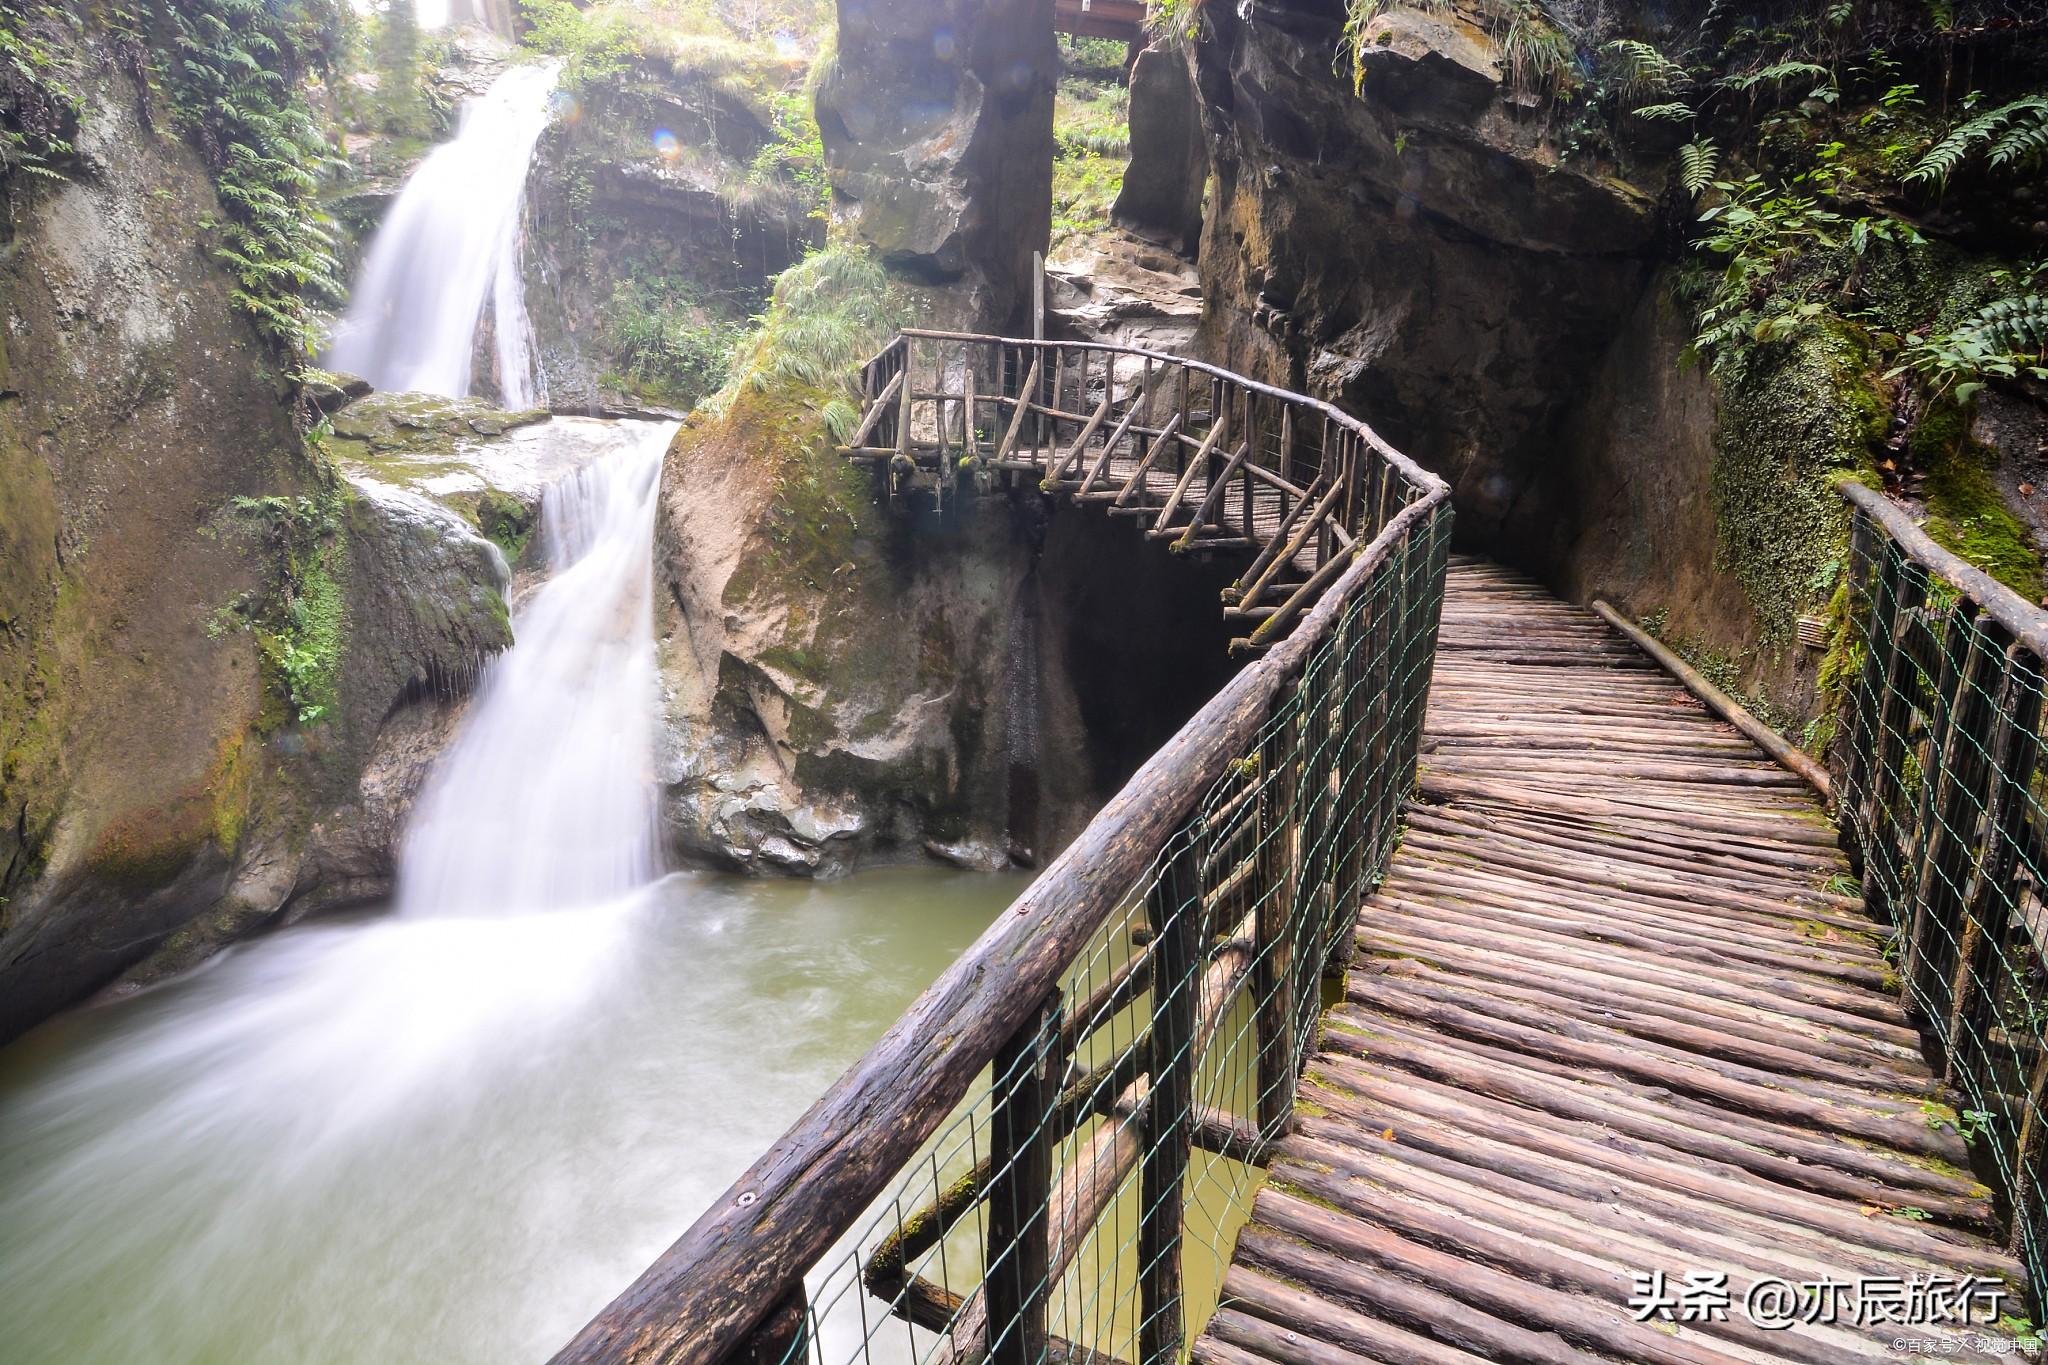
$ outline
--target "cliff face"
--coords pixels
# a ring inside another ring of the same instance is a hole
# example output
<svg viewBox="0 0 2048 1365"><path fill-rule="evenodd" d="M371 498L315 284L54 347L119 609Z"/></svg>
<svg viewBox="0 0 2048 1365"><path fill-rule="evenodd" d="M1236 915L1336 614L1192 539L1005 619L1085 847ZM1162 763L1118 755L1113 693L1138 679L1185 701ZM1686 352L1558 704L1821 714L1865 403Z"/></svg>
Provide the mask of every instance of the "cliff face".
<svg viewBox="0 0 2048 1365"><path fill-rule="evenodd" d="M1800 617L1827 617L1845 556L1846 514L1832 484L1848 474L1881 483L1926 516L1929 532L2033 597L2042 591L2040 515L2033 505L2041 421L2023 383L1992 386L1969 412L1905 363L1913 347L1954 330L1990 301L2040 291L2042 223L2024 178L1986 170L1936 191L1907 172L1958 120L1937 107L1973 85L1982 108L2038 87L2048 56L2030 31L1932 19L1916 6L1879 4L1824 20L1803 6L1742 10L1697 4L1346 4L1341 0L1276 0L1251 7L1202 6L1200 32L1186 44L1214 172L1200 255L1209 358L1335 399L1454 485L1461 542L1524 565L1579 600L1601 595L1654 622L1684 650L1795 729L1817 713L1820 655L1795 643ZM1950 70L1939 56L1967 30L1991 43L1969 75ZM1687 187L1674 154L1687 141L1706 169Z"/></svg>
<svg viewBox="0 0 2048 1365"><path fill-rule="evenodd" d="M715 370L766 292L766 282L823 239L815 194L774 171L778 137L774 101L797 99L805 65L798 59L734 72L645 59L617 74L579 87L541 140L528 186L527 295L550 405L557 411L586 412L641 403L685 409L716 387Z"/></svg>
<svg viewBox="0 0 2048 1365"><path fill-rule="evenodd" d="M422 523L433 514L359 492L300 434L293 397L193 225L221 212L210 177L189 148L145 117L140 92L113 57L90 46L74 54L84 113L62 181L17 174L0 180L10 232L0 270L6 324L0 364L0 1038L127 972L134 979L172 970L281 913L377 890L328 855L323 823L355 800L388 722L403 729L414 701L437 711L462 691L480 656L507 643L501 558L477 533Z"/></svg>
<svg viewBox="0 0 2048 1365"><path fill-rule="evenodd" d="M678 436L665 469L658 571L667 596L662 657L672 725L663 771L672 841L683 855L752 870L828 874L877 855L928 854L988 869L1048 859L1078 832L1102 802L1232 671L1217 594L1231 575L1168 555L1130 525L1049 505L1037 492L964 498L943 513L885 505L865 468L849 465L816 438L805 395L744 393L724 417L693 419Z"/></svg>
<svg viewBox="0 0 2048 1365"><path fill-rule="evenodd" d="M1216 359L1331 398L1368 419L1386 438L1453 483L1461 538L1512 553L1540 545L1560 510L1559 423L1644 283L1655 205L1644 190L1562 158L1544 117L1506 83L1501 54L1485 31L1451 12L1393 7L1371 22L1355 94L1350 71L1332 70L1346 21L1342 0L1289 0L1258 6L1252 23L1221 7L1205 7L1214 36L1194 49L1215 177L1201 254L1207 347Z"/></svg>
<svg viewBox="0 0 2048 1365"><path fill-rule="evenodd" d="M262 585L262 566L216 527L229 500L293 488L304 476L287 408L252 330L230 310L227 285L195 240L191 225L218 207L197 158L144 124L136 88L108 64L90 90L76 142L78 164L66 182L5 181L12 235L0 273L8 356L0 414L0 556L6 575L0 610L0 750L5 759L0 835L0 1034L8 1033L122 966L220 892L233 864L227 830L241 826L257 761L243 747L264 700L259 654L249 635L209 633L212 612Z"/></svg>

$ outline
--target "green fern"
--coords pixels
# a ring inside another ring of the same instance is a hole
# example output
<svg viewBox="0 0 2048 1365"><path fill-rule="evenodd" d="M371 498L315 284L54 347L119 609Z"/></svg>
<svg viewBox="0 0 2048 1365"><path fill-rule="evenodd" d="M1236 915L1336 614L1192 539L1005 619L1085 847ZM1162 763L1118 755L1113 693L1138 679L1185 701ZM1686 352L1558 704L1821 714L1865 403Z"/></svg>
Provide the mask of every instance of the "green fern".
<svg viewBox="0 0 2048 1365"><path fill-rule="evenodd" d="M350 30L351 16L336 0L155 0L158 25L171 36L170 87L178 119L210 163L226 217L218 223L213 253L236 277L231 298L292 361L303 362L318 346L312 314L316 305L342 293L329 218L317 206L320 176L336 159L300 85L313 71L332 71Z"/></svg>
<svg viewBox="0 0 2048 1365"><path fill-rule="evenodd" d="M1605 50L1619 59L1624 70L1619 92L1625 101L1666 96L1685 90L1690 84L1690 78L1684 68L1649 43L1631 39L1619 39L1606 44Z"/></svg>
<svg viewBox="0 0 2048 1365"><path fill-rule="evenodd" d="M1889 373L1888 378L1911 372L1920 378L1933 396L1952 395L1958 403L1968 403L1989 381L2023 376L2048 382L2048 295L2032 293L1999 298L1983 306L1952 329L1911 339L1901 353L1901 363Z"/></svg>
<svg viewBox="0 0 2048 1365"><path fill-rule="evenodd" d="M2032 94L1977 115L1954 127L1931 147L1901 178L1905 183L1945 187L1952 175L1981 152L1989 166L2000 171L2017 171L2040 165L2048 154L2048 94Z"/></svg>
<svg viewBox="0 0 2048 1365"><path fill-rule="evenodd" d="M1629 111L1636 117L1654 121L1683 122L1693 118L1695 112L1690 105L1682 101L1676 101L1640 107Z"/></svg>
<svg viewBox="0 0 2048 1365"><path fill-rule="evenodd" d="M1696 197L1712 183L1719 161L1719 150L1713 139L1700 137L1681 147L1678 153L1681 185L1690 197Z"/></svg>
<svg viewBox="0 0 2048 1365"><path fill-rule="evenodd" d="M1789 60L1776 63L1754 71L1726 77L1722 83L1728 89L1739 92L1747 92L1768 84L1773 84L1795 78L1809 78L1825 82L1832 81L1832 73L1825 67L1806 61Z"/></svg>

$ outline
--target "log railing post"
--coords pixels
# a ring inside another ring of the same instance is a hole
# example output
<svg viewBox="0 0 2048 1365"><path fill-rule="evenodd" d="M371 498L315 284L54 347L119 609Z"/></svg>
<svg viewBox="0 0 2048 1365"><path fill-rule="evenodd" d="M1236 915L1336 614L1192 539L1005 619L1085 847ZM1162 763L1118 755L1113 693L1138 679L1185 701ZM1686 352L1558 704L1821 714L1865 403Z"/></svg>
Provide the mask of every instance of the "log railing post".
<svg viewBox="0 0 2048 1365"><path fill-rule="evenodd" d="M1292 897L1287 841L1290 823L1288 729L1270 730L1259 750L1257 811L1258 866L1254 953L1251 974L1258 1052L1255 1081L1257 1118L1261 1133L1270 1142L1283 1134L1292 1109L1294 1094L1294 983L1292 937L1288 931Z"/></svg>
<svg viewBox="0 0 2048 1365"><path fill-rule="evenodd" d="M1842 796L1837 809L1860 840L1866 800L1869 795L1879 727L1878 721L1889 658L1881 638L1889 634L1889 621L1902 584L1903 557L1890 537L1879 537L1867 512L1858 507L1853 514L1850 609L1864 648L1862 664L1850 695ZM1866 856L1870 850L1858 849L1859 855Z"/></svg>
<svg viewBox="0 0 2048 1365"><path fill-rule="evenodd" d="M1874 672L1878 680L1869 747L1868 780L1863 793L1863 819L1873 844L1865 861L1863 894L1870 913L1882 923L1899 924L1900 908L1892 903L1898 886L1899 828L1894 808L1902 789L1907 730L1914 707L1916 668L1904 640L1927 596L1927 575L1916 566L1901 562L1889 611L1874 607L1873 626L1883 620L1885 628L1870 640ZM1893 545L1891 553L1904 555Z"/></svg>
<svg viewBox="0 0 2048 1365"><path fill-rule="evenodd" d="M1942 677L1935 704L1934 731L1925 767L1914 842L1918 855L1906 865L1916 871L1910 933L1903 976L1912 996L1920 1002L1930 1025L1946 1023L1950 977L1960 939L1966 870L1977 843L1977 828L1987 797L1990 778L1989 753L1995 721L1996 670L2004 659L2004 645L1987 638L1991 623L1979 619L1974 603L1962 598L1951 609L1942 644Z"/></svg>
<svg viewBox="0 0 2048 1365"><path fill-rule="evenodd" d="M1151 1072L1141 1167L1137 1262L1139 1312L1137 1365L1178 1365L1184 1336L1182 1253L1185 1181L1191 1152L1197 1009L1204 955L1200 847L1189 824L1167 843L1167 855L1150 896L1149 912L1155 928L1150 1036Z"/></svg>
<svg viewBox="0 0 2048 1365"><path fill-rule="evenodd" d="M808 1360L810 1352L809 1311L805 1287L800 1280L776 1305L747 1339L725 1356L719 1365L791 1365Z"/></svg>
<svg viewBox="0 0 2048 1365"><path fill-rule="evenodd" d="M1049 1200L1056 1129L1051 1116L1059 1094L1061 998L1057 992L997 1051L991 1067L997 1091L990 1120L989 1179L986 1196L986 1276L988 1362L992 1365L1036 1365L1044 1356L1048 1327L1050 1244Z"/></svg>
<svg viewBox="0 0 2048 1365"><path fill-rule="evenodd" d="M1336 819L1335 882L1339 907L1356 906L1365 892L1364 870L1367 858L1367 805L1373 776L1367 762L1369 698L1366 694L1369 644L1372 622L1369 593L1366 607L1351 606L1337 636L1340 686L1340 781ZM1342 927L1333 927L1327 971L1340 974L1349 967L1352 936Z"/></svg>

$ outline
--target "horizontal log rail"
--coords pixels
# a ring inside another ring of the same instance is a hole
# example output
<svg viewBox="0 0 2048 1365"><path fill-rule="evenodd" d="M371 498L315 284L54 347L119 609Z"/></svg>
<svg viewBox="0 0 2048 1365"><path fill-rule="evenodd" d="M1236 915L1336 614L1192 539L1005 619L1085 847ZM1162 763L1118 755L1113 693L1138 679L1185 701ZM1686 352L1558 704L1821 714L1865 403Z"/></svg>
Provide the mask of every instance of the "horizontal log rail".
<svg viewBox="0 0 2048 1365"><path fill-rule="evenodd" d="M1267 648L1332 583L1353 550L1435 482L1358 420L1330 404L1175 355L1091 342L1028 340L907 328L861 370L862 419L841 454L876 467L891 500L929 497L942 510L977 488L1027 488L1144 521L1146 535L1181 553L1249 555L1250 565L1224 595L1228 619L1249 624L1239 649Z"/></svg>
<svg viewBox="0 0 2048 1365"><path fill-rule="evenodd" d="M863 437L926 474L1017 459L1062 491L1096 484L1159 511L1177 486L1189 516L1226 484L1210 515L1269 554L1253 578L1290 552L1301 557L1253 637L1262 650L1132 777L1065 852L755 1164L554 1359L569 1364L870 1359L885 1322L923 1358L1025 1363L1045 1359L1171 1365L1201 1324L1182 1267L1206 1242L1187 1192L1207 1182L1248 1199L1254 1164L1283 1128L1320 1019L1320 978L1346 959L1356 905L1384 873L1414 779L1449 545L1449 490L1336 408L1190 361L1126 349L916 331L898 337L862 371ZM1240 504L1217 450L1249 444L1283 507ZM1169 481L1132 484L1147 456ZM1185 478L1202 449L1219 477ZM958 492L942 477L929 489L942 503ZM1091 421L1108 446L1075 439Z"/></svg>
<svg viewBox="0 0 2048 1365"><path fill-rule="evenodd" d="M2044 1089L2048 1089L2048 977L2042 966L2048 924L2040 902L2048 865L2048 773L2042 731L2048 613L1932 541L1903 509L1872 488L1850 481L1841 490L1851 509L1851 570L1843 652L1829 667L1842 681L1835 789L1838 819L1860 872L1867 906L1892 931L1891 952L1908 1001L1933 1044L1943 1080L1966 1097L1954 1123L1970 1138L1994 1179L2013 1254L2025 1263L2036 1285L2048 1283L2048 1217L2043 1204Z"/></svg>

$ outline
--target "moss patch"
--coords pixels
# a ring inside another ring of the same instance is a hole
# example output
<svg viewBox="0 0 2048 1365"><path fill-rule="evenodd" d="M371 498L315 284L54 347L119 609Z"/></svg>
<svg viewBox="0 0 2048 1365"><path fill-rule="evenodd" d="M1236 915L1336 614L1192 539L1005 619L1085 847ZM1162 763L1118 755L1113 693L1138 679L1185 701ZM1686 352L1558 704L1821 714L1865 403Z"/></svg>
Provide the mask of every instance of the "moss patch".
<svg viewBox="0 0 2048 1365"><path fill-rule="evenodd" d="M1916 467L1925 475L1921 490L1928 516L1924 527L1932 539L1980 568L2033 603L2040 601L2048 587L2041 556L2029 533L2007 505L1992 475L1996 459L1994 453L1968 439L1966 417L1950 403L1930 410L1917 425L1909 445Z"/></svg>
<svg viewBox="0 0 2048 1365"><path fill-rule="evenodd" d="M536 528L537 518L535 510L519 499L493 488L486 488L476 495L473 516L480 533L497 545L509 565L519 563Z"/></svg>
<svg viewBox="0 0 2048 1365"><path fill-rule="evenodd" d="M1735 575L1751 599L1766 647L1790 640L1798 615L1831 597L1845 563L1848 511L1833 485L1845 473L1874 473L1873 450L1889 428L1890 407L1871 376L1873 357L1855 330L1830 324L1781 343L1747 348L1731 357L1724 369L1712 485L1720 566Z"/></svg>

